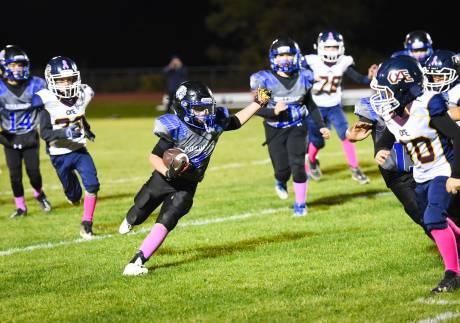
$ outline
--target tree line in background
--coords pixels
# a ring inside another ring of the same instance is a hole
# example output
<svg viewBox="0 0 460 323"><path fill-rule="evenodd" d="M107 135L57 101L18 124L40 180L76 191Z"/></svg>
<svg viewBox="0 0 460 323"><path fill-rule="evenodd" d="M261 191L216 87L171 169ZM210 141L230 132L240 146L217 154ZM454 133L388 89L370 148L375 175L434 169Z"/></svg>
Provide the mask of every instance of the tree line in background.
<svg viewBox="0 0 460 323"><path fill-rule="evenodd" d="M380 12L379 4L363 0L349 0L343 3L333 0L312 1L280 0L236 0L232 1L218 0L209 0L214 10L206 19L207 28L215 34L217 39L207 50L207 55L218 64L230 64L263 68L267 66L267 52L272 40L280 36L289 36L298 42L304 54L312 53L318 35L322 30L331 28L339 32L344 36L346 52L354 57L359 68L365 68L371 64L384 58L383 54L365 45L371 41L373 36L369 31L372 26L374 14ZM402 44L402 40L397 40Z"/></svg>

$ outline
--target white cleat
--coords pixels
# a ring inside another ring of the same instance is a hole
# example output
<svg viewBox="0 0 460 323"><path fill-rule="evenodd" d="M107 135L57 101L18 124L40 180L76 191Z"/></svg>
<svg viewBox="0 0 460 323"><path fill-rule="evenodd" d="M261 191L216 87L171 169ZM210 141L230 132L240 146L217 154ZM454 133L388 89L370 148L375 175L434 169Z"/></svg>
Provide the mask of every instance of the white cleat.
<svg viewBox="0 0 460 323"><path fill-rule="evenodd" d="M275 184L275 190L277 194L280 199L284 200L288 199L288 194L287 190L286 185L287 184L283 183L277 181Z"/></svg>
<svg viewBox="0 0 460 323"><path fill-rule="evenodd" d="M128 223L126 217L121 224L119 228L119 233L122 234L126 234L130 232L132 229L133 227L134 226Z"/></svg>
<svg viewBox="0 0 460 323"><path fill-rule="evenodd" d="M125 268L123 272L123 275L126 276L136 276L143 275L148 273L148 269L142 264L142 262L141 258L139 258L133 263L128 263Z"/></svg>

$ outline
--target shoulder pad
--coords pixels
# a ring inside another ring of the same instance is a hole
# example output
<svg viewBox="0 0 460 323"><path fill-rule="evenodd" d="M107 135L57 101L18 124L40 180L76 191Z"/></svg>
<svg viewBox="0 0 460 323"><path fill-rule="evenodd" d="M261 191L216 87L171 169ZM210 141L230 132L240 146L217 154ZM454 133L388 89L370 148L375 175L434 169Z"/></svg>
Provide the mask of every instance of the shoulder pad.
<svg viewBox="0 0 460 323"><path fill-rule="evenodd" d="M378 116L371 106L369 97L364 97L359 100L355 105L354 109L354 113L355 115L363 117L372 121L378 121Z"/></svg>
<svg viewBox="0 0 460 323"><path fill-rule="evenodd" d="M91 98L94 97L94 91L89 85L85 84L81 84L81 87L83 91L84 91L86 95L90 96Z"/></svg>
<svg viewBox="0 0 460 323"><path fill-rule="evenodd" d="M56 96L50 91L47 89L43 89L39 91L34 94L40 97L42 102L46 109L46 103L57 100Z"/></svg>
<svg viewBox="0 0 460 323"><path fill-rule="evenodd" d="M155 120L154 130L154 134L169 141L174 142L184 137L187 133L187 128L177 116L173 114L164 114Z"/></svg>
<svg viewBox="0 0 460 323"><path fill-rule="evenodd" d="M272 76L271 72L266 70L262 70L251 75L250 78L250 86L251 90L255 90L260 87L267 88L267 83L266 81Z"/></svg>
<svg viewBox="0 0 460 323"><path fill-rule="evenodd" d="M446 98L441 94L443 93L437 93L431 97L428 103L428 107L429 113L431 117L438 116L445 114L448 110L448 104Z"/></svg>
<svg viewBox="0 0 460 323"><path fill-rule="evenodd" d="M354 65L354 61L352 56L351 56L346 55L342 56L342 64L344 64L344 69L346 69L350 66Z"/></svg>
<svg viewBox="0 0 460 323"><path fill-rule="evenodd" d="M41 90L46 88L46 84L45 80L39 77L33 76L30 79L29 87L30 86L32 90L32 93L35 93Z"/></svg>
<svg viewBox="0 0 460 323"><path fill-rule="evenodd" d="M299 72L300 78L301 76L303 80L306 88L308 88L312 86L314 80L314 76L312 70L308 69L301 69Z"/></svg>
<svg viewBox="0 0 460 323"><path fill-rule="evenodd" d="M308 65L311 65L317 63L319 59L318 55L314 54L304 55L306 61Z"/></svg>

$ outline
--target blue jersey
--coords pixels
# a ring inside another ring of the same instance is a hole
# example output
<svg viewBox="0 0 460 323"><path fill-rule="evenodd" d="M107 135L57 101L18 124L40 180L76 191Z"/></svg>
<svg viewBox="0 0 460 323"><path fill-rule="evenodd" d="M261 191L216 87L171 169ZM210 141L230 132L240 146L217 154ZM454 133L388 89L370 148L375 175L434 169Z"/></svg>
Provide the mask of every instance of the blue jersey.
<svg viewBox="0 0 460 323"><path fill-rule="evenodd" d="M301 69L298 73L298 77L292 87L286 88L270 70L265 70L252 74L250 78L250 84L251 90L256 91L259 87L268 89L272 91L272 94L269 102L266 107L266 109L274 109L277 102L283 102L287 104L288 109L279 114L279 116L265 120L268 125L277 128L284 128L299 125L309 113L304 103L305 97L312 86L313 82L313 75L310 69Z"/></svg>
<svg viewBox="0 0 460 323"><path fill-rule="evenodd" d="M44 80L38 77L31 77L26 81L27 84L23 93L19 96L10 91L5 82L6 81L0 79L0 124L2 129L10 133L17 134L25 134L37 128L38 124L39 106L34 106L32 103L32 98L35 93L45 88L46 84Z"/></svg>
<svg viewBox="0 0 460 323"><path fill-rule="evenodd" d="M226 130L230 120L230 116L227 109L219 106L216 110L216 122L214 127L211 132L207 132L193 129L181 120L177 115L169 114L162 115L155 121L154 130L154 134L163 139L173 144L173 147L183 149L189 158L191 166L181 177L182 178L194 181L202 181L205 172L220 135Z"/></svg>

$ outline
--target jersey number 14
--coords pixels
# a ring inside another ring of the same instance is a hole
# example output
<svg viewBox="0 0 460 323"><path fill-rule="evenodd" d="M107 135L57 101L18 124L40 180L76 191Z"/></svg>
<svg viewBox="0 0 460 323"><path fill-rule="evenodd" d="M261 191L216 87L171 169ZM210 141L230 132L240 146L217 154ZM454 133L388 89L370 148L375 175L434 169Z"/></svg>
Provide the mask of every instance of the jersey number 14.
<svg viewBox="0 0 460 323"><path fill-rule="evenodd" d="M23 115L18 118L21 120L17 120L17 117L15 112L11 112L10 115L10 127L9 132L13 133L15 132L20 128L24 129L29 130L32 128L31 115L30 111L23 114Z"/></svg>

